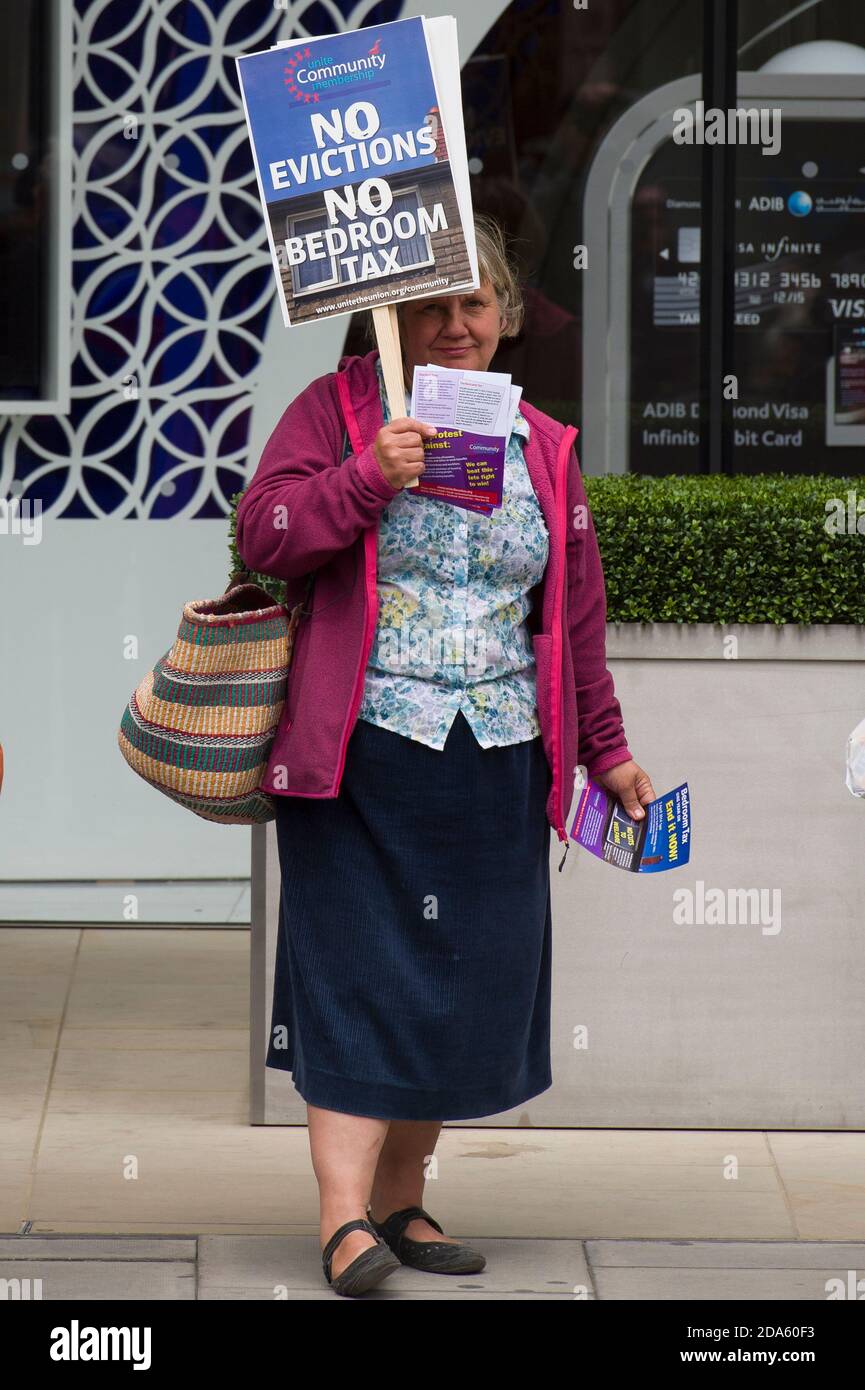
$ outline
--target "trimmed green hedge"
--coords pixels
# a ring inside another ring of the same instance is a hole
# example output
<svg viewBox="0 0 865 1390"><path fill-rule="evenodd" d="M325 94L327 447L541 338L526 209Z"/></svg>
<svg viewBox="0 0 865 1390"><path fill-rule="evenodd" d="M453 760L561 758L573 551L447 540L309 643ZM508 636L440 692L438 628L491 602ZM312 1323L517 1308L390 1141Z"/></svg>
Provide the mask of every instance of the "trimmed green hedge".
<svg viewBox="0 0 865 1390"><path fill-rule="evenodd" d="M865 505L865 479L785 475L650 477L631 474L584 478L603 561L609 621L634 622L822 624L865 622L865 509L858 517L862 529L827 530L827 518L835 514L835 498L846 510L850 491ZM236 495L232 500L229 541L232 565L241 565L234 543ZM275 597L285 600L282 582L260 576Z"/></svg>
<svg viewBox="0 0 865 1390"><path fill-rule="evenodd" d="M608 620L626 622L679 622L812 624L865 622L865 533L827 532L827 502L839 498L846 508L849 490L865 499L865 479L770 475L644 477L631 474L585 479L586 491L599 539L608 597Z"/></svg>

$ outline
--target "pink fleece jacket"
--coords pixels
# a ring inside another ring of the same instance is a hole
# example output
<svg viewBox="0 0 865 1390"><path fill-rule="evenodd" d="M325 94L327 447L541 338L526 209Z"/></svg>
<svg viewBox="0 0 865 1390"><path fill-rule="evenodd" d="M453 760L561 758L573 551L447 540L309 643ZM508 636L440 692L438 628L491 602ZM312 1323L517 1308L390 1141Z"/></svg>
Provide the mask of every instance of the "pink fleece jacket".
<svg viewBox="0 0 865 1390"><path fill-rule="evenodd" d="M269 439L255 473L238 504L236 537L239 554L249 569L286 580L288 607L303 598L306 575L315 570L311 617L302 619L297 635L285 703L261 786L271 794L331 798L338 796L349 738L355 726L377 619L377 543L379 516L397 492L382 474L372 445L383 423L374 350L363 357L343 357L337 371L316 379L288 406ZM566 822L579 763L593 776L630 758L619 705L605 660L606 602L600 555L573 444L578 434L523 401L520 407L531 429L524 457L549 533L549 557L543 580L535 587L529 621L536 663L538 713L544 748L552 774L546 812L561 841L568 842ZM346 426L353 452L340 464Z"/></svg>

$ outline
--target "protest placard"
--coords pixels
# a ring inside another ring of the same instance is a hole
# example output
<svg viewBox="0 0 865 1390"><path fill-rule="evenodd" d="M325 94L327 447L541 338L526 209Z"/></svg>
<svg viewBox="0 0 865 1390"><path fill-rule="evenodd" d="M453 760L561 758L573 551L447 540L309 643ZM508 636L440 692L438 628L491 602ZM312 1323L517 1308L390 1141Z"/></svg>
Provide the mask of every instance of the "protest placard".
<svg viewBox="0 0 865 1390"><path fill-rule="evenodd" d="M419 17L288 44L238 58L236 62L285 325L290 327L412 298L469 290L479 284L461 105L455 19Z"/></svg>

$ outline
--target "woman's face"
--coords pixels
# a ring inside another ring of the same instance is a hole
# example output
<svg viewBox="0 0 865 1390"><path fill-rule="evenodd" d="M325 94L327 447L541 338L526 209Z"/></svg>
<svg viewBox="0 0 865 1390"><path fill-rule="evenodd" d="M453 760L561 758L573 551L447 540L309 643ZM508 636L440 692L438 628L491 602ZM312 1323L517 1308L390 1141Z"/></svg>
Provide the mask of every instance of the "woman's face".
<svg viewBox="0 0 865 1390"><path fill-rule="evenodd" d="M408 301L401 308L400 333L406 372L406 384L410 389L415 366L435 365L481 371L486 371L496 351L504 322L499 309L494 289L490 281L482 281L479 289L456 295L444 295Z"/></svg>

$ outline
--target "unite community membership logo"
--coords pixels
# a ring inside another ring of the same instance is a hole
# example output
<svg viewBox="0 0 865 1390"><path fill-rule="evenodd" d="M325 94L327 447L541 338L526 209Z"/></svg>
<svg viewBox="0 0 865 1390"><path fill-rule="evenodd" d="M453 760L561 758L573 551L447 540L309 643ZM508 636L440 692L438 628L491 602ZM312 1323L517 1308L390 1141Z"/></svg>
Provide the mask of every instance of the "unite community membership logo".
<svg viewBox="0 0 865 1390"><path fill-rule="evenodd" d="M284 69L284 85L295 101L306 104L318 103L322 94L332 93L332 89L348 82L353 84L370 81L384 69L387 55L381 49L380 39L376 38L367 54L356 59L336 62L328 54L314 55L309 47L296 49Z"/></svg>

